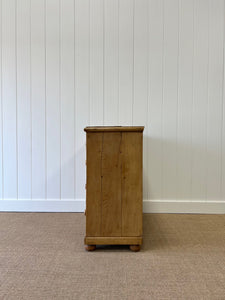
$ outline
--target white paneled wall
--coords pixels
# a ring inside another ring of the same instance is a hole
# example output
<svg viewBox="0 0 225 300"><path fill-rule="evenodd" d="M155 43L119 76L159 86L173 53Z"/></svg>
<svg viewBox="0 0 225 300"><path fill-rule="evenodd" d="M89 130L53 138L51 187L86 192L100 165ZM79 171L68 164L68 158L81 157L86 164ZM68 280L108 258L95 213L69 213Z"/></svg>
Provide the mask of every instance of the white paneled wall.
<svg viewBox="0 0 225 300"><path fill-rule="evenodd" d="M224 53L225 0L0 0L0 170L0 210L25 211L82 211L85 206L85 138L83 128L88 125L144 125L144 212L198 212L225 213L225 138Z"/></svg>

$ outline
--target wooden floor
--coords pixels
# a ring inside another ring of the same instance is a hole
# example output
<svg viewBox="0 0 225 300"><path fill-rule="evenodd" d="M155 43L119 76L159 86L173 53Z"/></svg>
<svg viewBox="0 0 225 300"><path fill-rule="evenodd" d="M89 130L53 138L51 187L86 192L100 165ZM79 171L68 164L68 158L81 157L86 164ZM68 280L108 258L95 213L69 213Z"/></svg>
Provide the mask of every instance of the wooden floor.
<svg viewBox="0 0 225 300"><path fill-rule="evenodd" d="M74 299L78 300L93 299L99 300L104 299L147 299L200 299L221 300L225 299L225 215L158 214L144 214L144 236L142 250L137 253L131 252L127 246L99 246L95 252L85 252L83 243L85 232L85 218L83 214L73 213L0 213L0 299Z"/></svg>

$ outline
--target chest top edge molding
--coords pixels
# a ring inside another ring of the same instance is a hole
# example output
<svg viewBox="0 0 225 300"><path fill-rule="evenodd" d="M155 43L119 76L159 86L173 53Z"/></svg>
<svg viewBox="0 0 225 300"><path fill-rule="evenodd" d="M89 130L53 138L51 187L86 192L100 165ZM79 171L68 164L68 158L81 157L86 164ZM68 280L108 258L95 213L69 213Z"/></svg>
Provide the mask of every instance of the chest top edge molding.
<svg viewBox="0 0 225 300"><path fill-rule="evenodd" d="M84 128L85 133L86 132L120 132L124 131L129 132L143 132L144 130L144 126L91 126L89 127L90 126Z"/></svg>

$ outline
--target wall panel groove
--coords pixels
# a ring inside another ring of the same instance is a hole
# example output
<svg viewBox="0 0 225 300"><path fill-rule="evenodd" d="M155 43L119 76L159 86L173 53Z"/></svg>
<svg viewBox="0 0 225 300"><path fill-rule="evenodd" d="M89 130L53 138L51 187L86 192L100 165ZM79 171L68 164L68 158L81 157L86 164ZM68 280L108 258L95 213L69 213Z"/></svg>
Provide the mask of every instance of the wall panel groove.
<svg viewBox="0 0 225 300"><path fill-rule="evenodd" d="M3 178L4 180L3 173L4 173L3 170L3 109L2 104L3 106L2 93L2 46L0 46L0 199L2 199L4 194L3 187L4 187ZM0 1L0 45L2 45L2 1Z"/></svg>
<svg viewBox="0 0 225 300"><path fill-rule="evenodd" d="M196 203L218 205L225 202L225 141L224 68L225 44L224 35L225 29L224 0L114 0L1 0L0 32L0 200L24 199L23 205L29 201L66 201L67 205L72 201L85 199L85 135L82 129L88 125L144 125L144 197L147 210L151 205L156 212L155 204L164 209L167 204L175 209L184 202L196 207ZM184 210L190 207L186 204Z"/></svg>
<svg viewBox="0 0 225 300"><path fill-rule="evenodd" d="M177 132L177 199L184 199L189 196L190 198L191 186L191 167L192 139L192 121L193 81L193 58L194 24L193 26L194 18L193 12L194 6L194 1L188 1L182 0L180 3L180 12L179 21L180 25L179 36L179 69L178 91L179 89L178 98Z"/></svg>
<svg viewBox="0 0 225 300"><path fill-rule="evenodd" d="M31 0L31 72L31 103L32 113L31 117L32 125L32 147L31 145L32 153L32 191L31 189L32 194L31 198L37 199L46 198L46 126L46 72L45 68L46 64L45 51L45 0L38 1L34 0Z"/></svg>
<svg viewBox="0 0 225 300"><path fill-rule="evenodd" d="M3 126L3 153L4 161L3 176L4 188L3 186L4 194L4 199L11 198L17 199L18 195L18 181L17 166L18 162L17 157L17 93L16 89L17 81L16 52L16 2L13 0L2 0L2 45L1 43L2 50L2 104Z"/></svg>
<svg viewBox="0 0 225 300"><path fill-rule="evenodd" d="M221 192L221 199L225 200L225 183L224 185L225 179L225 16L223 19L223 73L222 92L222 103L221 122L222 122L221 127L221 161L220 159L221 167ZM225 9L225 0L223 2L223 12Z"/></svg>
<svg viewBox="0 0 225 300"><path fill-rule="evenodd" d="M31 156L32 154L31 145L31 94L30 89L31 85L30 76L30 65L31 61L30 54L30 0L24 0L17 3L17 22L16 26L17 30L17 36L16 40L17 46L17 50L16 54L17 58L17 126L18 152L17 156L18 168L18 198L31 199Z"/></svg>
<svg viewBox="0 0 225 300"><path fill-rule="evenodd" d="M60 62L61 68L61 107L61 198L75 198L75 192L74 186L75 178L74 179L75 172L75 160L74 153L75 141L74 137L75 133L74 123L75 121L74 106L74 98L75 94L74 89L74 82L75 78L74 73L74 25L74 0L66 0L61 2L61 64Z"/></svg>

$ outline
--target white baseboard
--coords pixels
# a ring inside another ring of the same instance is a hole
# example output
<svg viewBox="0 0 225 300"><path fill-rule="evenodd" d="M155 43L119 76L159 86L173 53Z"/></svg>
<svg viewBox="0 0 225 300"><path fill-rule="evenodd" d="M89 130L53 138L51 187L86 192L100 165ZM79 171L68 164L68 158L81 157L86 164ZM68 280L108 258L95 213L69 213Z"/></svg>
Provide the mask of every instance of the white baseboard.
<svg viewBox="0 0 225 300"><path fill-rule="evenodd" d="M17 212L83 212L85 209L85 199L50 199L46 200L40 199L32 199L34 200L26 199L9 199L5 200L0 200L0 211ZM211 214L225 214L225 201L212 201L208 202L200 201L183 201L161 200L143 200L143 213L188 213Z"/></svg>
<svg viewBox="0 0 225 300"><path fill-rule="evenodd" d="M7 200L0 200L0 211L21 212L84 212L86 204L84 199L50 199L46 200L42 199L19 199L17 200L13 199Z"/></svg>
<svg viewBox="0 0 225 300"><path fill-rule="evenodd" d="M183 201L163 200L144 200L143 203L143 209L144 213L188 213L209 214L225 214L225 201L210 201L206 202L202 201Z"/></svg>

